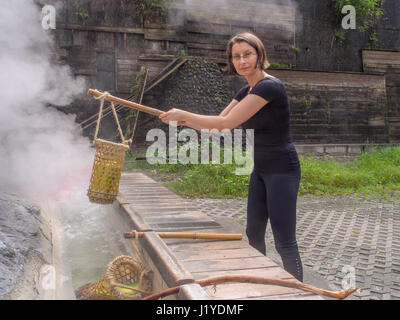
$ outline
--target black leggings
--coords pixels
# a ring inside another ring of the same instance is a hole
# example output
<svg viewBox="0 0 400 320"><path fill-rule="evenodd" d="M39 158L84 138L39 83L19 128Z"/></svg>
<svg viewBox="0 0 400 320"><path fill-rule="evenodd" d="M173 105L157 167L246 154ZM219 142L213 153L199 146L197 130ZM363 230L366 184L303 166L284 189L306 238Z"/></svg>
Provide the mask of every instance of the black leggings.
<svg viewBox="0 0 400 320"><path fill-rule="evenodd" d="M284 269L300 281L303 281L303 271L296 238L296 203L301 173L300 166L297 170L280 173L262 173L253 171L250 178L248 198L246 235L247 234L249 240L249 244L266 256L265 236L268 219L270 220L272 230L274 237L275 247L281 257Z"/></svg>

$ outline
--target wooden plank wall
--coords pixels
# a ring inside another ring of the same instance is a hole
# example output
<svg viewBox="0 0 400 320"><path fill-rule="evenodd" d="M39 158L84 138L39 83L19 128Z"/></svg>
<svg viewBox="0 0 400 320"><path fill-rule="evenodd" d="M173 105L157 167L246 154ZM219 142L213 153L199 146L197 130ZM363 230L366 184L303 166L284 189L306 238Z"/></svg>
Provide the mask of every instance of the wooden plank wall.
<svg viewBox="0 0 400 320"><path fill-rule="evenodd" d="M294 28L295 15L294 8L290 6L268 4L244 0L232 0L228 2L213 2L212 8L199 1L174 0L170 6L168 24L146 22L144 27L137 27L137 23L127 18L133 9L129 6L118 7L118 3L103 1L79 4L79 10L88 13L88 18L84 23L79 19L77 3L65 2L63 9L58 10L57 29L54 31L57 47L66 50L69 64L73 66L74 74L86 77L89 83L93 84L98 88L124 95L129 94L137 73L144 64L149 68L149 80L161 71L172 59L178 53L190 55L213 57L224 63L227 40L236 32L248 30L257 33L265 43L271 61L294 66L296 58L294 48L295 33ZM114 55L115 80L103 82L104 75L97 76L97 60L100 53L108 53ZM166 55L166 59L159 60L159 55ZM125 17L120 21L114 16ZM143 60L138 57L145 54ZM49 0L49 4L57 1ZM113 84L112 88L104 88ZM273 16L267 13L274 12ZM103 19L98 19L101 14Z"/></svg>
<svg viewBox="0 0 400 320"><path fill-rule="evenodd" d="M383 143L387 142L388 136L385 121L386 94L385 87L385 77L381 75L374 75L358 73L324 72L292 70L270 70L269 72L284 82L290 100L291 114L291 123L293 138L296 143L364 143L368 140Z"/></svg>
<svg viewBox="0 0 400 320"><path fill-rule="evenodd" d="M226 44L230 37L238 32L247 31L255 32L264 42L269 58L272 61L294 66L296 61L295 52L295 8L292 6L260 2L238 0L222 1L200 1L189 0L185 1L173 1L171 8L181 11L181 16L185 17L185 24L188 54L193 55L197 55L202 52L210 56L225 58Z"/></svg>
<svg viewBox="0 0 400 320"><path fill-rule="evenodd" d="M384 74L386 78L386 88L388 104L388 115L389 135L392 142L400 142L400 51L362 50L363 67L365 72L381 74Z"/></svg>

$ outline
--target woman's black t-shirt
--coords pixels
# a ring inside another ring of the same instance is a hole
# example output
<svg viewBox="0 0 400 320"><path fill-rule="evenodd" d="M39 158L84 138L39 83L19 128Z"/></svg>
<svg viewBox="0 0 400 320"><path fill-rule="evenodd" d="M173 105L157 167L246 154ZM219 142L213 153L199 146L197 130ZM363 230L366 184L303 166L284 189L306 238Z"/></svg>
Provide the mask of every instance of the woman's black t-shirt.
<svg viewBox="0 0 400 320"><path fill-rule="evenodd" d="M279 173L294 170L300 167L298 156L295 147L292 142L290 127L290 116L289 103L284 84L279 79L269 76L257 82L249 93L250 86L247 85L238 91L234 98L239 102L248 94L254 94L263 98L269 102L264 106L252 117L242 124L242 129L254 129L254 170L259 172L272 173Z"/></svg>

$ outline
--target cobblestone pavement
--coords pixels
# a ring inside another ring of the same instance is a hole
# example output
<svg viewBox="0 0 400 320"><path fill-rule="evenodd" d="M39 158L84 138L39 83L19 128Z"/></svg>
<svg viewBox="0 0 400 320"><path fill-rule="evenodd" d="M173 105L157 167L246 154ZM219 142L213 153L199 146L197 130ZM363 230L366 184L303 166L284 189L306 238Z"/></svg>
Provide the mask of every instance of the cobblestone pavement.
<svg viewBox="0 0 400 320"><path fill-rule="evenodd" d="M352 299L376 299L381 300L400 299L400 200L367 199L362 197L348 196L327 197L309 196L299 196L297 208L297 238L300 252L304 267L326 280L333 290L341 290L344 283L352 286L352 278L359 290L352 295ZM230 218L235 222L245 225L247 199L242 200L232 199L191 199L194 205L209 216ZM269 223L266 238L267 250L273 251L274 245Z"/></svg>

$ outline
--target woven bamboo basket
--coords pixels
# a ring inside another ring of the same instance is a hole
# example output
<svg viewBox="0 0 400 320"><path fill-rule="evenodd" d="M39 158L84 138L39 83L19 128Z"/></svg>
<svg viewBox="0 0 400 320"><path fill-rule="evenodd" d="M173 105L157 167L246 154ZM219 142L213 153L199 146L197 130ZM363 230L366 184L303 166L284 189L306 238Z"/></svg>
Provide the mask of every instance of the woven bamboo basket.
<svg viewBox="0 0 400 320"><path fill-rule="evenodd" d="M122 143L116 143L100 139L96 139L94 143L96 150L88 194L89 200L94 203L107 204L113 203L118 194L119 188L119 184L123 167L126 152L129 148L129 145Z"/></svg>
<svg viewBox="0 0 400 320"><path fill-rule="evenodd" d="M97 282L87 284L79 288L76 292L77 298L83 300L137 300L145 297L151 294L151 290L152 286L150 276L150 272L146 271L141 262L136 260L129 256L119 256L112 261L109 265L106 274Z"/></svg>
<svg viewBox="0 0 400 320"><path fill-rule="evenodd" d="M114 97L107 92L100 92L96 90L89 89L88 93L95 97L95 99L100 100L100 106L98 115L96 128L93 141L96 148L95 158L88 193L89 200L94 203L107 204L113 203L118 194L119 188L119 183L121 176L126 151L130 148L130 144L132 143L132 139L127 140L125 139L119 122L115 107L115 102L125 106L157 116L161 114L162 111L119 98ZM110 101L112 110L121 138L122 143L117 143L96 138L98 134L103 111L105 100Z"/></svg>

